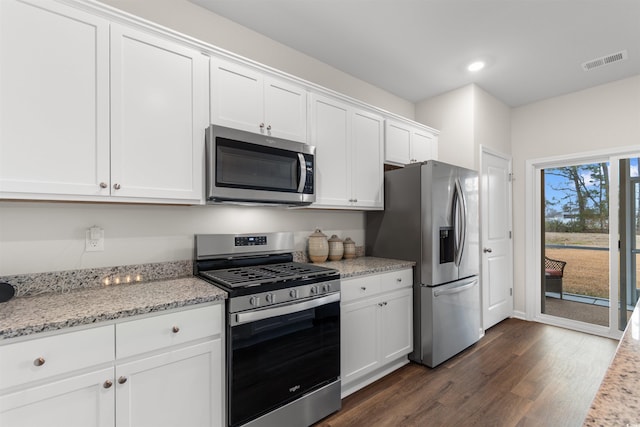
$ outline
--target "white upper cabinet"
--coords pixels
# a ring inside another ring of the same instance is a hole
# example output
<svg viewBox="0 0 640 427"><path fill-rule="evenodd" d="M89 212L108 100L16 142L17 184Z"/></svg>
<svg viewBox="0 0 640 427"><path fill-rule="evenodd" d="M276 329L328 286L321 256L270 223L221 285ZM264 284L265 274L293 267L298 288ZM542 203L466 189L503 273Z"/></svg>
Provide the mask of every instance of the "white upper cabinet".
<svg viewBox="0 0 640 427"><path fill-rule="evenodd" d="M382 161L383 145L383 118L371 112L357 108L352 105L327 96L313 94L311 100L310 143L316 146L316 202L311 207L363 209L383 209L383 165Z"/></svg>
<svg viewBox="0 0 640 427"><path fill-rule="evenodd" d="M0 198L68 200L198 203L202 200L202 159L204 148L204 131L208 123L208 58L196 50L154 35L115 24L101 18L52 1L26 0L1 0L0 5L0 170Z"/></svg>
<svg viewBox="0 0 640 427"><path fill-rule="evenodd" d="M385 163L402 166L411 163L420 162L432 159L437 159L438 150L437 145L438 141L436 133L418 125L391 119L385 120Z"/></svg>
<svg viewBox="0 0 640 427"><path fill-rule="evenodd" d="M0 0L0 194L11 197L11 193L36 193L78 195L100 195L105 190L100 188L100 182L109 178L109 21L51 1L30 1Z"/></svg>
<svg viewBox="0 0 640 427"><path fill-rule="evenodd" d="M111 126L111 194L121 197L130 197L199 200L202 196L202 158L204 143L204 133L208 123L208 57L193 49L124 26L113 24L111 28Z"/></svg>
<svg viewBox="0 0 640 427"><path fill-rule="evenodd" d="M275 137L303 142L307 142L307 95L306 88L289 81L277 78L252 67L220 58L213 57L211 69L211 122L219 125Z"/></svg>
<svg viewBox="0 0 640 427"><path fill-rule="evenodd" d="M371 209L380 209L384 208L383 197L384 192L383 177L383 117L363 110L355 110L353 114L352 145L352 162L351 166L352 174L352 204L360 208Z"/></svg>

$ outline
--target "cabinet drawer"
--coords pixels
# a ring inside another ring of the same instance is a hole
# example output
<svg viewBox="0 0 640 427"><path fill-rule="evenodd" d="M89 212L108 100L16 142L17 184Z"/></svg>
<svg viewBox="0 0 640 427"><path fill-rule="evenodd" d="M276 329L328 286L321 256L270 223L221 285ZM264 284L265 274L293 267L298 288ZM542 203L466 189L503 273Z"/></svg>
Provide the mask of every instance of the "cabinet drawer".
<svg viewBox="0 0 640 427"><path fill-rule="evenodd" d="M372 296L380 292L381 286L380 275L371 275L367 276L342 280L341 285L341 302L348 302L362 298Z"/></svg>
<svg viewBox="0 0 640 427"><path fill-rule="evenodd" d="M384 273L381 276L381 291L385 292L388 291L405 288L407 287L411 287L413 283L413 269L403 269L405 270L400 270Z"/></svg>
<svg viewBox="0 0 640 427"><path fill-rule="evenodd" d="M110 325L85 330L60 334L7 345L0 347L0 388L6 388L34 381L48 378L53 376L103 363L112 361L114 357L114 327Z"/></svg>
<svg viewBox="0 0 640 427"><path fill-rule="evenodd" d="M169 346L180 344L194 340L220 334L222 321L221 304L170 313L148 318L121 323L116 325L116 358L121 358L158 349Z"/></svg>

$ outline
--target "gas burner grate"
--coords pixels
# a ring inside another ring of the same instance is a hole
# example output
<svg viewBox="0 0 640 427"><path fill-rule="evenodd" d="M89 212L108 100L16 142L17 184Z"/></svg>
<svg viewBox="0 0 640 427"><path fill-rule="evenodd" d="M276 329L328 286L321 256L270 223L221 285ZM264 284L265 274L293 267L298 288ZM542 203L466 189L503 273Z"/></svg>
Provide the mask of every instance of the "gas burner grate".
<svg viewBox="0 0 640 427"><path fill-rule="evenodd" d="M222 285L228 286L233 288L238 287L252 286L290 280L305 278L334 273L334 270L309 264L290 262L292 263L275 264L256 266L249 266L226 269L203 271L200 274Z"/></svg>

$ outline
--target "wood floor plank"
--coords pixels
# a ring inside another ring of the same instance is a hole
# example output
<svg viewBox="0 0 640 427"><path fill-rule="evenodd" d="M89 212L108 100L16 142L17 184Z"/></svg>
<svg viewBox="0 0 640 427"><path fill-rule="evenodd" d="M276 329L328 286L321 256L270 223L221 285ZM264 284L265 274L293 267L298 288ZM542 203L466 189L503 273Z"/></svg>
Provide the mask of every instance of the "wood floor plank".
<svg viewBox="0 0 640 427"><path fill-rule="evenodd" d="M507 319L487 331L481 341L445 363L434 369L411 363L344 399L342 410L317 423L315 427L372 426L378 427L415 426L496 426L531 427L544 426L565 427L581 425L593 398L615 351L616 341L541 324L514 319Z"/></svg>

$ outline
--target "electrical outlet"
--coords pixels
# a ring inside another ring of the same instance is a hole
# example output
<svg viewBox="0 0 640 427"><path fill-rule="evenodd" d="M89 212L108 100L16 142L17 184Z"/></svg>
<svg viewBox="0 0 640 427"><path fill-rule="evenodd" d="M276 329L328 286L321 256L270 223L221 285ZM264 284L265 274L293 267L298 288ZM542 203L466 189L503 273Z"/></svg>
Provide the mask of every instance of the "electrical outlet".
<svg viewBox="0 0 640 427"><path fill-rule="evenodd" d="M104 230L96 226L86 229L85 251L87 252L104 251Z"/></svg>

